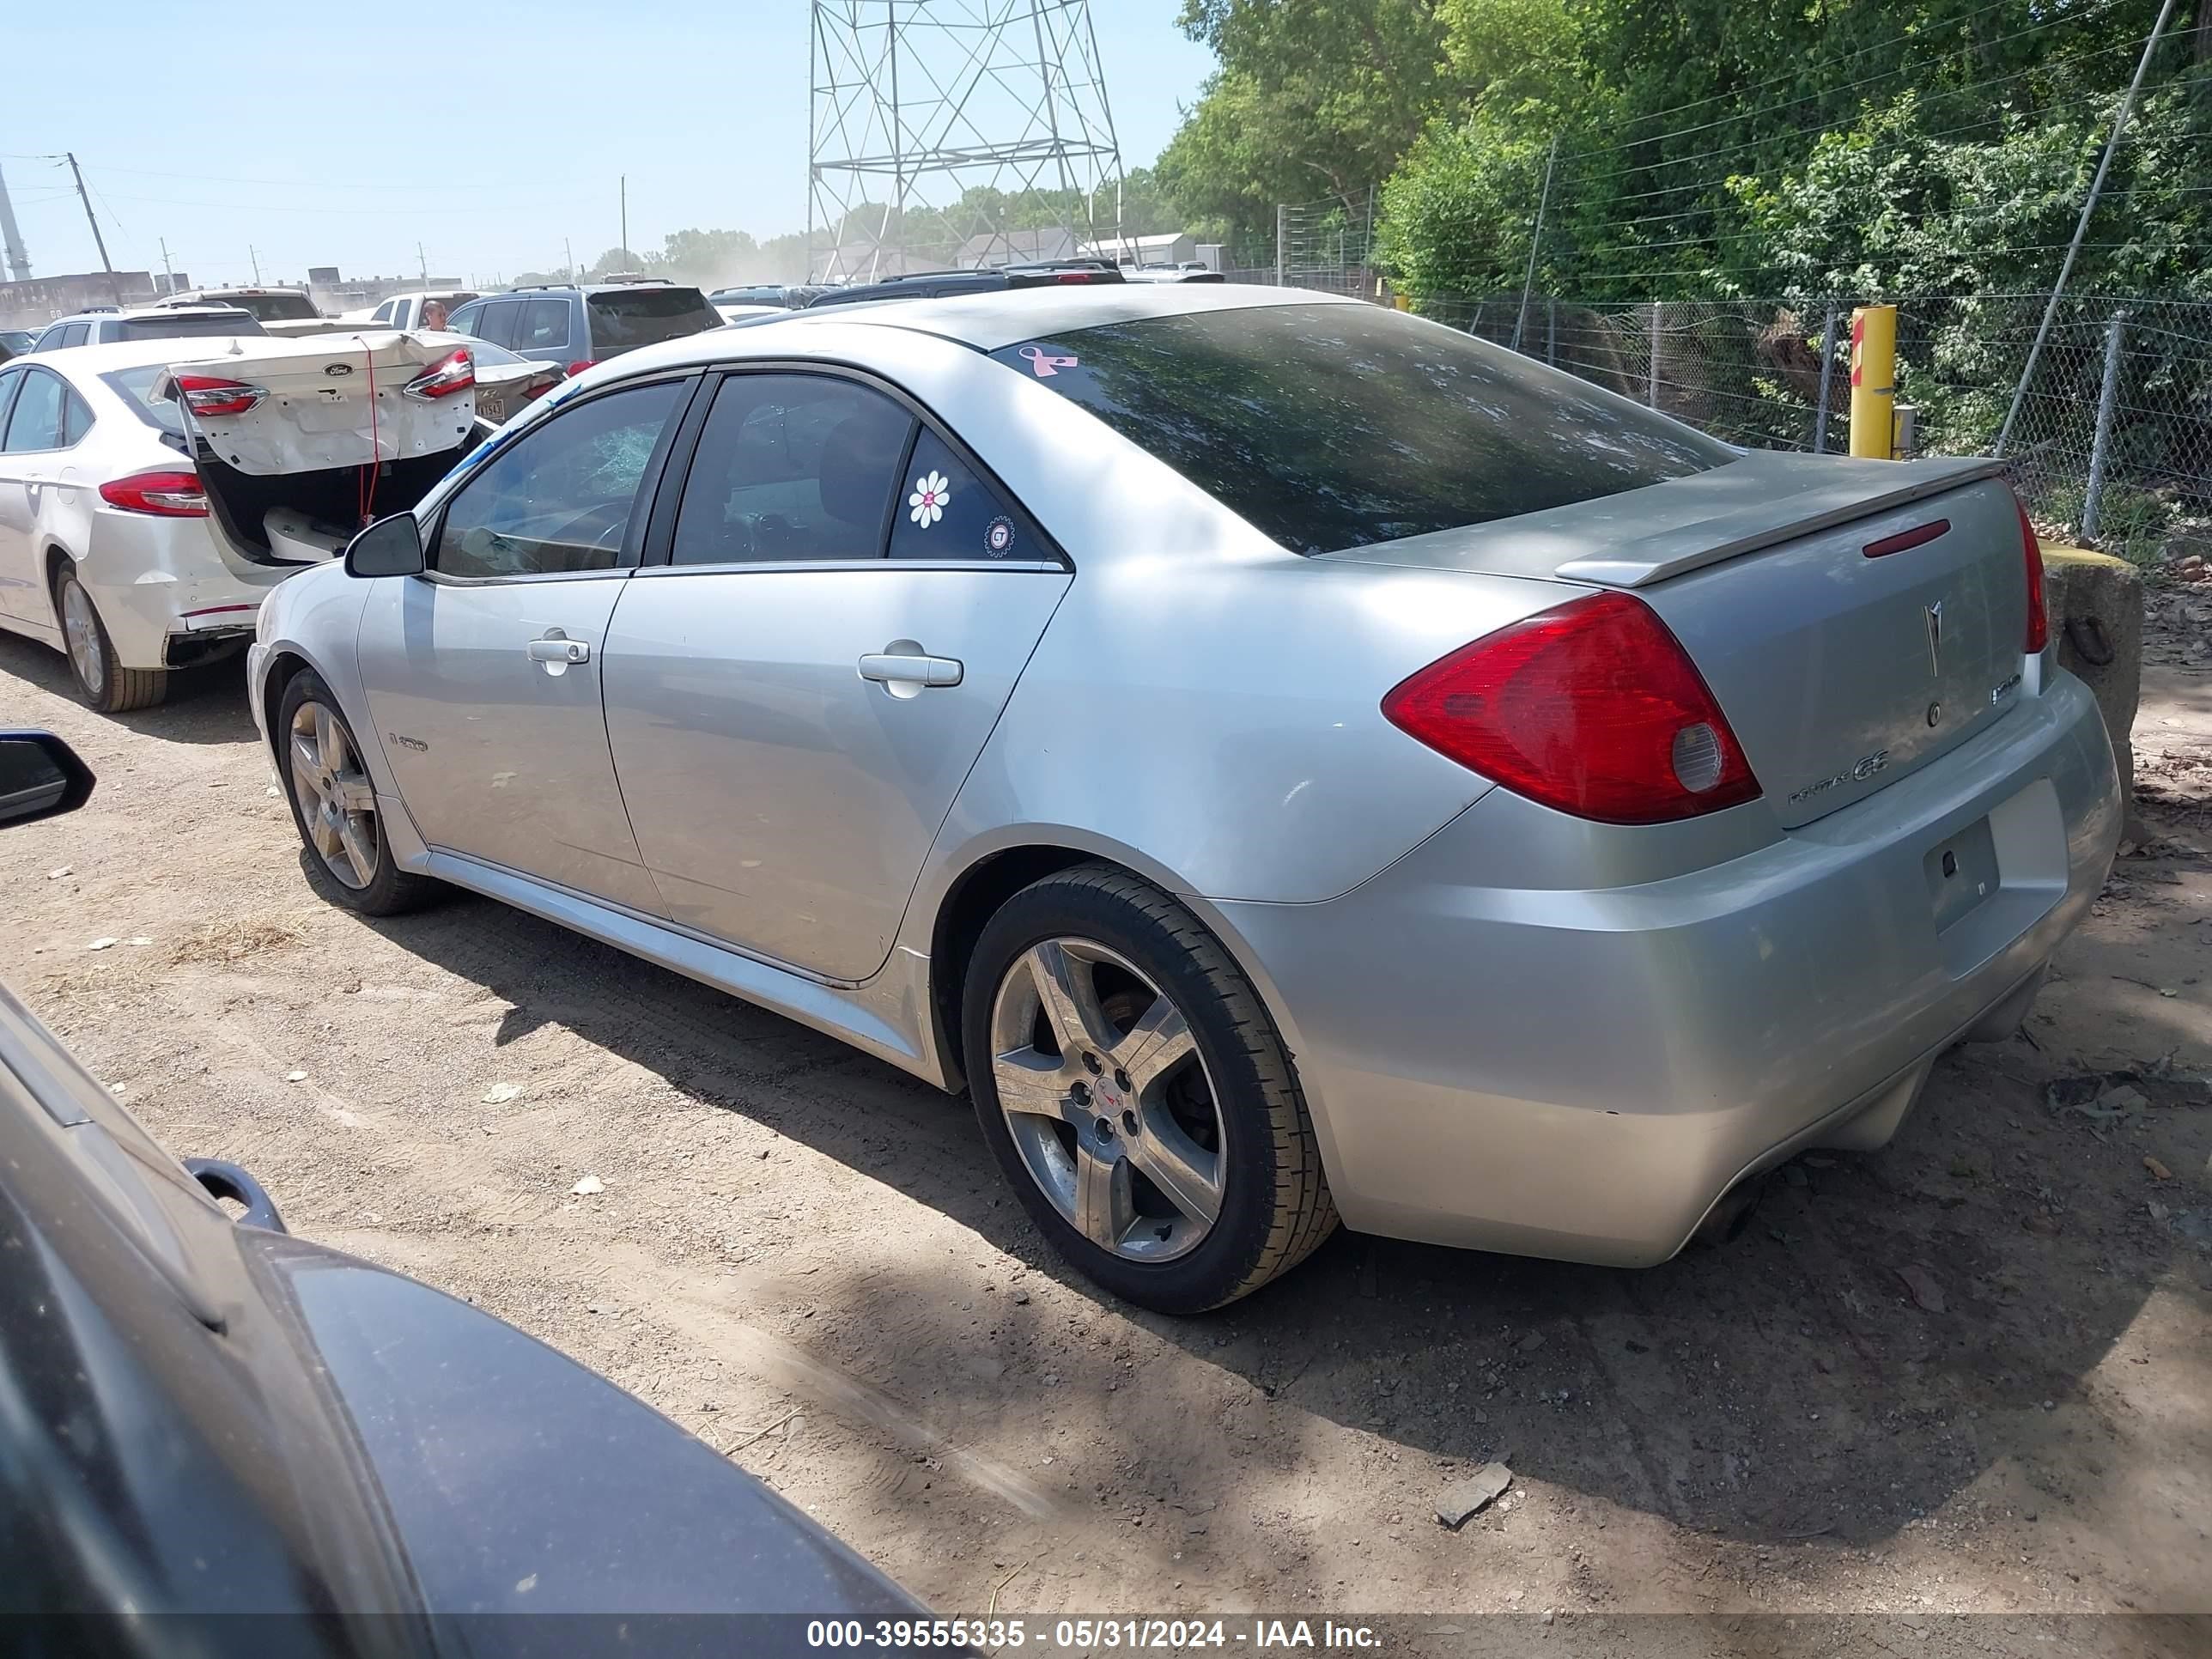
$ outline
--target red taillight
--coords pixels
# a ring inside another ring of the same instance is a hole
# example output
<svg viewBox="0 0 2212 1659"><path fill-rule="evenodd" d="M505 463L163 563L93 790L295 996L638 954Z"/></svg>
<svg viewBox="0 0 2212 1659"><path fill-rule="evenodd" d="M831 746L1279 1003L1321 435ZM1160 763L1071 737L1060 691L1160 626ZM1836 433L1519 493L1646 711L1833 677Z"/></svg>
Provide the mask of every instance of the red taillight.
<svg viewBox="0 0 2212 1659"><path fill-rule="evenodd" d="M566 373L571 377L580 374L594 366L595 360L584 360L568 364Z"/></svg>
<svg viewBox="0 0 2212 1659"><path fill-rule="evenodd" d="M1723 712L1680 643L1647 605L1621 592L1601 592L1571 601L1503 628L1423 669L1398 685L1383 700L1382 711L1391 722L1441 754L1544 805L1589 819L1625 824L1656 823L1693 817L1756 799L1760 788Z"/></svg>
<svg viewBox="0 0 2212 1659"><path fill-rule="evenodd" d="M196 472L163 470L143 472L100 484L98 493L110 505L126 511L166 517L198 517L208 514L207 498Z"/></svg>
<svg viewBox="0 0 2212 1659"><path fill-rule="evenodd" d="M2044 566L2039 539L2025 510L2014 498L2021 536L2027 600L2027 615L2024 650L2031 656L2041 653L2048 644L2049 629Z"/></svg>
<svg viewBox="0 0 2212 1659"><path fill-rule="evenodd" d="M467 348L458 349L406 383L402 390L404 396L421 400L435 400L470 390L476 385L471 353Z"/></svg>
<svg viewBox="0 0 2212 1659"><path fill-rule="evenodd" d="M178 375L175 384L183 403L195 416L218 416L243 415L257 406L267 395L265 388L228 379L194 375Z"/></svg>
<svg viewBox="0 0 2212 1659"><path fill-rule="evenodd" d="M1089 283L1096 280L1091 274L1085 272L1068 272L1058 274L1054 278L1055 283L1061 284L1083 284Z"/></svg>

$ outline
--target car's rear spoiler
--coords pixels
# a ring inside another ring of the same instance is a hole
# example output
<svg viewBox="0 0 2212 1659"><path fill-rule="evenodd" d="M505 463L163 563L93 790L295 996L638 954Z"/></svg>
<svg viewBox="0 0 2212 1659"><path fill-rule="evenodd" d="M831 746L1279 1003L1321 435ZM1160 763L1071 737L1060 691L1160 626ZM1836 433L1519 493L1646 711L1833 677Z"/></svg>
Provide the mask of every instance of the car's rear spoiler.
<svg viewBox="0 0 2212 1659"><path fill-rule="evenodd" d="M2003 461L1988 458L1960 458L1924 461L1898 469L1894 489L1869 488L1863 471L1788 496L1785 501L1747 507L1708 518L1672 525L1599 555L1571 559L1556 567L1557 578L1618 587L1644 586L1776 544L2003 473Z"/></svg>

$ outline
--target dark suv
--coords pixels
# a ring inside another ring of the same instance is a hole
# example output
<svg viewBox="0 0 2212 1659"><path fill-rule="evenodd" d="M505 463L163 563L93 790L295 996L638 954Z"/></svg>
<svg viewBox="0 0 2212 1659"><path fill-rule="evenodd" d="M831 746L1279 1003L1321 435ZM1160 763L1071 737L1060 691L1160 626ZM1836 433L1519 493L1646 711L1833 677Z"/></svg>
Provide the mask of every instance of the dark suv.
<svg viewBox="0 0 2212 1659"><path fill-rule="evenodd" d="M574 372L636 347L722 326L724 319L697 288L657 282L634 282L580 286L562 284L534 285L480 298L453 310L449 327L483 338L531 360L560 364Z"/></svg>
<svg viewBox="0 0 2212 1659"><path fill-rule="evenodd" d="M1125 279L1120 267L1107 260L1072 259L1062 261L1014 264L974 270L957 270L911 273L872 283L824 289L807 302L811 307L879 300L959 295L1045 286L1122 283Z"/></svg>

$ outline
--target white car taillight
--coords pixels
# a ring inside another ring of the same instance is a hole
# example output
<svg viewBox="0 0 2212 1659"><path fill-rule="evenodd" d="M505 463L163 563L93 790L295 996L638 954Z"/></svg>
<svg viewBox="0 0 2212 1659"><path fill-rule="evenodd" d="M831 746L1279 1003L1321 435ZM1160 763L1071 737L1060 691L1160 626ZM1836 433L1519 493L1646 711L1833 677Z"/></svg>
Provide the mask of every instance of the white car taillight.
<svg viewBox="0 0 2212 1659"><path fill-rule="evenodd" d="M206 416L240 416L254 408L267 397L266 389L234 380L196 375L179 375L175 382L180 399L193 414Z"/></svg>
<svg viewBox="0 0 2212 1659"><path fill-rule="evenodd" d="M402 389L404 395L424 402L444 398L473 388L475 382L472 356L466 348L457 349L408 382Z"/></svg>

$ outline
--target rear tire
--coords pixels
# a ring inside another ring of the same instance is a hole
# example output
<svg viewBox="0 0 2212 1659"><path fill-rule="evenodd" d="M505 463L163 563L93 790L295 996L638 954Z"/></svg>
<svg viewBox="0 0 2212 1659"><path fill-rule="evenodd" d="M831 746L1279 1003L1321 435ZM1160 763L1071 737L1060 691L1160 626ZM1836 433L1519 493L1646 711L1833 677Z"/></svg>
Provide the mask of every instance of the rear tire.
<svg viewBox="0 0 2212 1659"><path fill-rule="evenodd" d="M64 635L64 650L81 696L88 705L102 713L117 714L157 705L166 697L168 679L167 669L134 669L120 666L112 640L88 590L77 578L73 564L65 564L55 579L54 604Z"/></svg>
<svg viewBox="0 0 2212 1659"><path fill-rule="evenodd" d="M366 915L389 916L416 909L441 896L437 881L399 869L386 836L359 743L327 685L311 670L302 670L288 683L270 725L277 750L278 769L306 852L303 861L311 884L323 897Z"/></svg>
<svg viewBox="0 0 2212 1659"><path fill-rule="evenodd" d="M1030 1217L1071 1264L1117 1297L1164 1314L1191 1314L1233 1302L1297 1264L1328 1237L1338 1222L1305 1102L1279 1036L1252 985L1219 944L1169 895L1125 871L1091 863L1048 876L1012 896L984 927L969 966L963 1002L963 1055L983 1136Z"/></svg>

